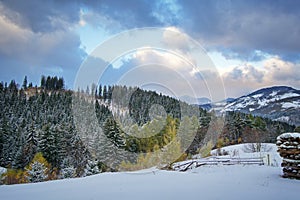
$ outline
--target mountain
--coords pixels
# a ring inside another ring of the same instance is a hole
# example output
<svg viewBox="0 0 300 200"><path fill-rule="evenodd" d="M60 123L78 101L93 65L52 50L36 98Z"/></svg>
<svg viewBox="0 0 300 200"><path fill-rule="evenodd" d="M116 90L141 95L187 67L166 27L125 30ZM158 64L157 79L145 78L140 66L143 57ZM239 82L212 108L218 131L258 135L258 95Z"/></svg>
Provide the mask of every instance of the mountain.
<svg viewBox="0 0 300 200"><path fill-rule="evenodd" d="M192 97L187 95L183 95L185 96L181 96L180 99L180 100L190 104L203 105L210 104L211 102L211 100L210 99L205 97L199 98Z"/></svg>
<svg viewBox="0 0 300 200"><path fill-rule="evenodd" d="M269 118L273 120L287 122L294 125L300 125L300 90L295 89L291 87L283 86L276 86L274 87L264 88L256 91L248 95L238 98L231 103L227 104L223 109L222 112L233 111L237 111L245 113L250 113L257 116L261 116Z"/></svg>

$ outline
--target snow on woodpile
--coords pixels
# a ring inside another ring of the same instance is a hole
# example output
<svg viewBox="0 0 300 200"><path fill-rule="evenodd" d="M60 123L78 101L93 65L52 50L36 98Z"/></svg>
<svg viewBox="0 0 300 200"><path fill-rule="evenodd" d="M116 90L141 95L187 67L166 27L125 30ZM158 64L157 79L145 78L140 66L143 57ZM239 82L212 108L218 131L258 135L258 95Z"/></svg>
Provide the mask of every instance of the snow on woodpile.
<svg viewBox="0 0 300 200"><path fill-rule="evenodd" d="M285 133L277 137L277 141L278 151L280 155L283 159L281 166L283 167L283 177L288 178L293 178L300 179L300 133Z"/></svg>

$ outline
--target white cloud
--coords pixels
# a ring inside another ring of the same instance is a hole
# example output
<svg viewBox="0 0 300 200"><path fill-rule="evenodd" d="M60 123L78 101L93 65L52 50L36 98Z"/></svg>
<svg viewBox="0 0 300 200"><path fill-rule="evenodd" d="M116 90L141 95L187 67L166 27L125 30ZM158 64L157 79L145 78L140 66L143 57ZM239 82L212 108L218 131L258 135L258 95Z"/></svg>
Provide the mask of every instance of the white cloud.
<svg viewBox="0 0 300 200"><path fill-rule="evenodd" d="M181 53L186 53L186 52L191 50L190 42L190 38L184 33L177 28L175 27L167 27L166 30L163 35L163 41L166 46L175 51L179 51Z"/></svg>
<svg viewBox="0 0 300 200"><path fill-rule="evenodd" d="M269 59L264 62L264 67L266 71L268 71L269 76L270 80L272 80L285 83L288 82L290 83L295 82L299 84L297 84L299 87L300 79L300 65L291 62L285 61L281 59L278 57L274 57L270 59Z"/></svg>
<svg viewBox="0 0 300 200"><path fill-rule="evenodd" d="M1 15L0 18L0 28L1 26L0 33L0 52L8 56L14 56L11 54L14 54L19 51L24 51L24 45L26 45L28 38L32 38L33 34L29 30L25 29L23 29L20 27L10 22L5 16Z"/></svg>
<svg viewBox="0 0 300 200"><path fill-rule="evenodd" d="M188 95L196 97L206 96L215 100L220 100L225 98L223 85L220 82L218 74L215 71L206 69L201 69L188 63L178 55L165 51L147 48L145 49L139 49L133 53L128 60L128 56L121 62L117 60L116 63L118 65L122 64L125 65L117 69L122 70L126 69L121 79L121 84L126 84L138 86L142 86L145 82L149 87L149 83L155 83L154 86L159 84L170 90L179 97L184 95Z"/></svg>
<svg viewBox="0 0 300 200"><path fill-rule="evenodd" d="M275 56L266 59L260 63L262 65L251 65L254 63L248 63L234 67L226 71L222 75L228 96L237 97L243 95L260 88L277 85L286 85L295 87L300 88L300 65L290 62L283 60L277 56Z"/></svg>

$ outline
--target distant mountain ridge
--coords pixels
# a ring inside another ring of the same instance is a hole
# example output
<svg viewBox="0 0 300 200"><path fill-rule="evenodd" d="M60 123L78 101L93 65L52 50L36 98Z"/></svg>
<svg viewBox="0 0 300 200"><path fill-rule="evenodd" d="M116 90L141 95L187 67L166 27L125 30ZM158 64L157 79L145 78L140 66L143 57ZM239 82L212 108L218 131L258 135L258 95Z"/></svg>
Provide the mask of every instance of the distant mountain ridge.
<svg viewBox="0 0 300 200"><path fill-rule="evenodd" d="M211 104L211 100L210 99L206 97L196 98L191 96L185 95L183 97L182 95L179 99L187 103L192 104L200 105Z"/></svg>
<svg viewBox="0 0 300 200"><path fill-rule="evenodd" d="M180 99L191 104L196 104L200 107L206 110L213 110L218 113L223 113L232 111L236 111L248 114L250 113L254 115L268 118L272 120L286 122L293 125L300 126L300 90L291 87L285 86L274 86L272 87L263 88L246 95L245 95L235 99L233 98L228 98L218 102L211 102L211 100L207 98L195 98L187 96L184 96Z"/></svg>
<svg viewBox="0 0 300 200"><path fill-rule="evenodd" d="M291 87L283 86L276 86L272 87L260 89L247 95L241 97L228 104L223 108L222 112L233 111L237 111L245 113L250 113L254 115L266 117L271 119L280 121L287 122L294 125L300 125L300 90L295 89Z"/></svg>

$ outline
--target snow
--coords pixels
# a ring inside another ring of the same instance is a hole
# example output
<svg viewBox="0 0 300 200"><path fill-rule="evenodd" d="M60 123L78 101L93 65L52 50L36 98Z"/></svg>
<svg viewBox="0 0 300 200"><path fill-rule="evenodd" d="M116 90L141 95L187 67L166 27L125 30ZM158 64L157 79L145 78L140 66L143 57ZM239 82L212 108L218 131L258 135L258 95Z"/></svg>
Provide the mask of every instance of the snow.
<svg viewBox="0 0 300 200"><path fill-rule="evenodd" d="M278 95L277 92L273 92L269 95L264 97L264 93L239 98L238 100L227 105L225 107L224 111L228 111L241 110L247 107L248 106L258 105L256 109L259 109L269 105L271 103L288 98L295 97L299 97L300 95L297 93L285 93L281 95ZM282 108L292 108L290 107L296 108L300 108L300 104L297 100L292 102L286 102L282 104ZM253 108L249 108L250 113L254 110Z"/></svg>
<svg viewBox="0 0 300 200"><path fill-rule="evenodd" d="M267 164L267 156L269 156L270 165L278 167L282 161L282 159L277 151L278 148L277 148L276 144L268 143L261 143L261 151L259 152L253 152L253 147L257 146L256 145L255 143L243 143L245 144L241 144L233 145L221 148L221 152L225 151L229 154L224 156L218 156L221 158L236 158L240 159L255 158L262 158L265 164ZM213 155L217 155L217 150L212 150L211 154Z"/></svg>
<svg viewBox="0 0 300 200"><path fill-rule="evenodd" d="M300 96L299 94L295 93L286 93L282 95L281 95L279 99L283 99L287 98L296 97Z"/></svg>
<svg viewBox="0 0 300 200"><path fill-rule="evenodd" d="M207 166L200 167L187 172L174 172L150 169L138 172L126 173L105 173L89 177L31 184L15 185L5 185L0 187L1 199L10 200L28 200L41 199L45 200L56 199L72 200L95 199L145 199L143 200L164 199L180 200L185 199L225 199L236 200L241 199L245 200L262 199L296 199L299 194L300 181L294 180L284 179L280 177L281 173L281 169L276 167L258 166L238 166L215 166L211 167Z"/></svg>
<svg viewBox="0 0 300 200"><path fill-rule="evenodd" d="M259 98L263 96L265 94L261 93L263 94L258 94L251 96L254 98Z"/></svg>
<svg viewBox="0 0 300 200"><path fill-rule="evenodd" d="M0 178L2 174L6 173L7 169L2 167L0 167Z"/></svg>
<svg viewBox="0 0 300 200"><path fill-rule="evenodd" d="M274 97L273 96L277 95L277 91L273 91L270 95L270 96Z"/></svg>
<svg viewBox="0 0 300 200"><path fill-rule="evenodd" d="M300 163L300 160L296 160L284 158L283 160L290 163Z"/></svg>
<svg viewBox="0 0 300 200"><path fill-rule="evenodd" d="M274 120L277 121L288 122L290 120L289 116L282 116L276 119Z"/></svg>
<svg viewBox="0 0 300 200"><path fill-rule="evenodd" d="M295 132L293 133L284 133L278 136L277 139L278 140L290 138L300 138L300 133Z"/></svg>
<svg viewBox="0 0 300 200"><path fill-rule="evenodd" d="M212 166L202 166L185 172L165 171L152 168L134 172L104 173L82 178L68 179L31 184L9 185L0 186L0 195L1 199L10 200L30 200L41 199L46 200L59 199L70 200L93 199L121 199L125 200L144 199L142 200L165 199L179 200L188 199L203 199L207 200L214 199L246 200L261 199L297 199L299 192L300 180L295 180L285 179L281 177L282 173L281 167L262 166L254 165L233 165L229 166L217 165ZM275 160L278 159L275 155L277 149L275 144L263 144L263 151L259 153L248 152L246 147L251 144L240 144L223 148L229 152L229 157L255 157L262 155L270 154ZM212 153L216 152L213 149Z"/></svg>
<svg viewBox="0 0 300 200"><path fill-rule="evenodd" d="M282 108L287 108L285 109L292 108L300 108L300 103L298 102L286 102L282 104Z"/></svg>
<svg viewBox="0 0 300 200"><path fill-rule="evenodd" d="M272 102L266 99L262 99L264 100L258 100L257 105L258 103L259 107L262 107L268 105L269 102Z"/></svg>
<svg viewBox="0 0 300 200"><path fill-rule="evenodd" d="M249 108L250 113L251 112L255 110L254 108Z"/></svg>

